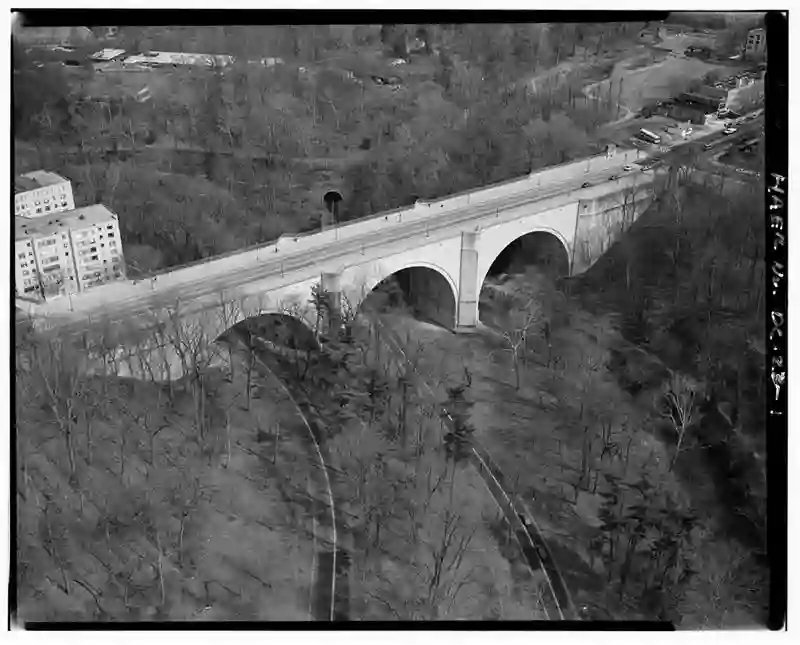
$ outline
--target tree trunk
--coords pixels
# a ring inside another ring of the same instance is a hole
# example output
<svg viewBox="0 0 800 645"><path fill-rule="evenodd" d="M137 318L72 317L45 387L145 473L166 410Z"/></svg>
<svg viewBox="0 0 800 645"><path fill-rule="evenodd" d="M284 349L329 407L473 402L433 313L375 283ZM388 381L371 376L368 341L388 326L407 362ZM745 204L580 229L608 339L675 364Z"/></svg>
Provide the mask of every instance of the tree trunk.
<svg viewBox="0 0 800 645"><path fill-rule="evenodd" d="M246 386L246 410L250 411L251 395L252 379L252 375L254 367L255 358L254 349L250 348L249 357L247 373Z"/></svg>
<svg viewBox="0 0 800 645"><path fill-rule="evenodd" d="M679 429L678 437L678 441L676 447L675 453L671 462L669 470L672 471L674 467L681 449L682 442L685 434L685 428Z"/></svg>
<svg viewBox="0 0 800 645"><path fill-rule="evenodd" d="M90 467L92 465L93 457L93 440L92 427L93 423L91 417L88 415L86 415L85 419L87 427L86 434L87 458L87 463ZM107 379L103 379L104 381Z"/></svg>

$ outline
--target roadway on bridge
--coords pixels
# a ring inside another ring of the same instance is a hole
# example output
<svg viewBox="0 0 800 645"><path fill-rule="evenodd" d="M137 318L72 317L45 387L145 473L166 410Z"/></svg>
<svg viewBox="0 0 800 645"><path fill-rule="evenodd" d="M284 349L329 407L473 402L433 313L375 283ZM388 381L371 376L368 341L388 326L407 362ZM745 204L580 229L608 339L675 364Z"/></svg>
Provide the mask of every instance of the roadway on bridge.
<svg viewBox="0 0 800 645"><path fill-rule="evenodd" d="M198 265L196 278L161 290L137 291L129 296L120 297L122 290L109 285L98 290L70 298L64 297L48 302L46 306L33 308L33 315L37 316L40 312L47 316L49 327L76 331L95 324L129 320L132 315L173 305L179 300L192 305L191 309L198 310L217 303L220 292L235 296L235 286L289 272L297 272L314 267L323 261L360 253L362 248L371 248L378 245L391 247L425 233L432 234L444 230L452 231L452 226L483 216L553 197L579 189L585 181L595 186L623 173L624 161L621 156L618 166L591 173L584 173L577 166L575 175L567 180L536 188L520 181L518 189L503 198L436 214L427 219L392 224L390 234L385 230L369 233L359 237L340 241L329 248L309 253L308 249L294 253L281 252L272 258L229 265L224 272L214 274L213 259L207 264L207 272ZM587 197L598 191L586 188ZM200 300L208 296L214 296L205 303Z"/></svg>

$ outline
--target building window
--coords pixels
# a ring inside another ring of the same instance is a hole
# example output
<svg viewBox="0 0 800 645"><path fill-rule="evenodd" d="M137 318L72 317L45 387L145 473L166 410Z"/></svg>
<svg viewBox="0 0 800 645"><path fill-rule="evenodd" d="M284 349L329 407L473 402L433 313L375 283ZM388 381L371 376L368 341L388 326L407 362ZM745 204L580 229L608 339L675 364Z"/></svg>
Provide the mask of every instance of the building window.
<svg viewBox="0 0 800 645"><path fill-rule="evenodd" d="M108 238L110 239L115 237L115 235L112 231L111 233L108 233Z"/></svg>
<svg viewBox="0 0 800 645"><path fill-rule="evenodd" d="M19 259L24 259L26 257L26 253L24 251L23 253L19 253L18 256Z"/></svg>
<svg viewBox="0 0 800 645"><path fill-rule="evenodd" d="M90 260L98 260L98 255L95 254L90 257Z"/></svg>
<svg viewBox="0 0 800 645"><path fill-rule="evenodd" d="M22 273L23 276L27 276L31 274L30 273L28 270L23 270Z"/></svg>

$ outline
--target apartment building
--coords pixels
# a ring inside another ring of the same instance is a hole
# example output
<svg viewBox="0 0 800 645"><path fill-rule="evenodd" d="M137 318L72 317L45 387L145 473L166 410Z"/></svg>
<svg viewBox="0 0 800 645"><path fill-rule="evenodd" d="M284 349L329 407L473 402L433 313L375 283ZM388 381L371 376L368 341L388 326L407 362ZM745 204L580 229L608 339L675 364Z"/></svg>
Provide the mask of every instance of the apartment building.
<svg viewBox="0 0 800 645"><path fill-rule="evenodd" d="M18 223L21 218L16 218L15 222L16 226L15 253L15 296L36 299L40 299L42 295L41 287L38 275L38 270L32 244L32 238L21 234Z"/></svg>
<svg viewBox="0 0 800 645"><path fill-rule="evenodd" d="M15 217L15 290L17 296L33 298L48 298L75 293L79 290L72 254L70 232L60 214L51 219Z"/></svg>
<svg viewBox="0 0 800 645"><path fill-rule="evenodd" d="M30 218L46 217L54 213L71 210L75 208L71 182L58 174L42 170L38 170L15 177L14 183L15 199L15 216Z"/></svg>
<svg viewBox="0 0 800 645"><path fill-rule="evenodd" d="M764 55L766 47L766 36L764 28L757 28L749 31L748 34L745 45L745 53L748 58L758 58Z"/></svg>
<svg viewBox="0 0 800 645"><path fill-rule="evenodd" d="M103 283L126 278L124 259L118 221L118 216L100 204L77 209L70 214L71 239L77 279L80 290L83 291Z"/></svg>
<svg viewBox="0 0 800 645"><path fill-rule="evenodd" d="M80 292L110 281L124 279L126 275L117 215L102 205L93 205L54 215L48 218L15 218L15 245L16 255L15 280L16 294L22 297L50 298Z"/></svg>

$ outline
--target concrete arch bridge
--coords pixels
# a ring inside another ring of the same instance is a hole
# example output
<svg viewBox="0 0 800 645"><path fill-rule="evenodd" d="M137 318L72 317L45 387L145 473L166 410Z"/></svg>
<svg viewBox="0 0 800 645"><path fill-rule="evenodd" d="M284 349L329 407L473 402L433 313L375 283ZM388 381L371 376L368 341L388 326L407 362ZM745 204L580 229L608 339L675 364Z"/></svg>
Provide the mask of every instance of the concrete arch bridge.
<svg viewBox="0 0 800 645"><path fill-rule="evenodd" d="M138 282L109 284L73 298L25 306L37 327L79 333L112 322L129 330L112 343L118 357L130 354L131 328L141 332L163 379L179 377L186 369L180 350L169 338L182 338L178 345L194 342L189 337L215 340L242 320L271 313L300 319L313 328L319 324L316 310L310 303L314 289L328 291L334 301L357 309L369 293L388 277L395 276L417 312L453 330L472 330L478 323L478 296L488 273L515 246L523 250L525 255L545 262L563 275L578 275L590 267L653 201L654 173L633 165L634 170L622 170L644 155L639 151L619 151L611 156L604 155L543 170L520 179L429 202L422 202L314 234L281 237L277 242L251 248L172 270ZM131 365L129 371L136 373L144 368Z"/></svg>

